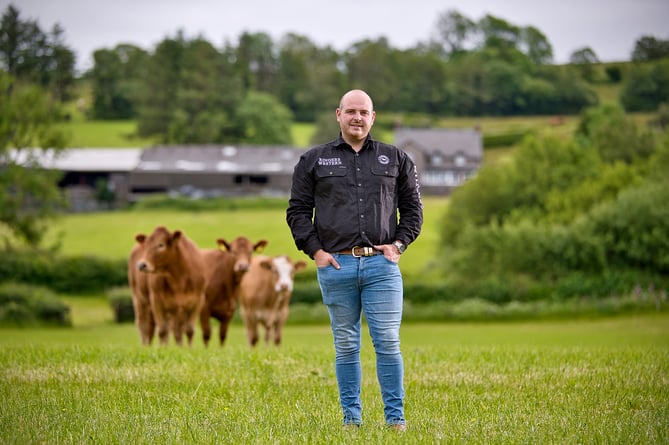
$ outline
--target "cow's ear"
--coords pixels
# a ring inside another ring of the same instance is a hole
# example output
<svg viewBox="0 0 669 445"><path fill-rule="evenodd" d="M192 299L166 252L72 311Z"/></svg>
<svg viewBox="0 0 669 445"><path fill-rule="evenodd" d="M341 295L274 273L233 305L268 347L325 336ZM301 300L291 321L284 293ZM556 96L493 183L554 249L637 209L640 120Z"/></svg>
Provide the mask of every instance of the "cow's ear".
<svg viewBox="0 0 669 445"><path fill-rule="evenodd" d="M307 263L305 261L301 260L294 264L294 269L296 272L304 269L307 267Z"/></svg>
<svg viewBox="0 0 669 445"><path fill-rule="evenodd" d="M171 241L176 241L182 236L182 232L180 230L176 230L172 233L171 237Z"/></svg>
<svg viewBox="0 0 669 445"><path fill-rule="evenodd" d="M138 234L136 234L135 239L137 242L141 244L145 242L146 238L146 235L142 233Z"/></svg>
<svg viewBox="0 0 669 445"><path fill-rule="evenodd" d="M217 240L218 247L224 250L230 251L230 246L228 242L225 239L219 238Z"/></svg>
<svg viewBox="0 0 669 445"><path fill-rule="evenodd" d="M265 269L271 271L273 266L273 262L272 259L262 259L264 260L260 261L260 266Z"/></svg>
<svg viewBox="0 0 669 445"><path fill-rule="evenodd" d="M267 245L268 243L268 241L264 240L260 240L254 245L254 249L253 250L258 253L261 253Z"/></svg>

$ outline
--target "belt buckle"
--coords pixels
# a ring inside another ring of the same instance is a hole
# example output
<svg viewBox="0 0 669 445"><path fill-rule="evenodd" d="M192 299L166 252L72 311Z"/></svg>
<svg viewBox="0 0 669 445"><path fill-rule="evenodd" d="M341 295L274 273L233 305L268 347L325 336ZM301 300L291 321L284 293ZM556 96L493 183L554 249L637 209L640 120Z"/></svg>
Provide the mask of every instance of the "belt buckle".
<svg viewBox="0 0 669 445"><path fill-rule="evenodd" d="M351 249L351 253L353 257L359 258L364 256L365 257L373 256L374 254L374 249L371 247L363 247L355 246ZM355 255L355 249L359 249L358 248L362 249L362 254L360 255Z"/></svg>

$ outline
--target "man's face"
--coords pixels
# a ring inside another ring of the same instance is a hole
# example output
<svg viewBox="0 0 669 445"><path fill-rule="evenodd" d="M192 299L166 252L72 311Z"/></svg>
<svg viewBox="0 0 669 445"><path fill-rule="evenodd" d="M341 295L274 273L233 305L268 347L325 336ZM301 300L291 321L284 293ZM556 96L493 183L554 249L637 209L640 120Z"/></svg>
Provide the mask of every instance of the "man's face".
<svg viewBox="0 0 669 445"><path fill-rule="evenodd" d="M375 119L375 113L372 108L371 100L363 93L353 93L344 97L340 106L336 111L337 121L339 122L342 133L345 140L358 141L365 139L370 131Z"/></svg>

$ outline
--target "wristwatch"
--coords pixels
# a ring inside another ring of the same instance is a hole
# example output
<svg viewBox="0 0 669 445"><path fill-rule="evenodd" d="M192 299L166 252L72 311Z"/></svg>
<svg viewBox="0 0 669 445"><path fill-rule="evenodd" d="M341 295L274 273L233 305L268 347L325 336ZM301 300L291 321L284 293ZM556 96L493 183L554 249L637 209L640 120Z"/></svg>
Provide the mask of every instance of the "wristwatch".
<svg viewBox="0 0 669 445"><path fill-rule="evenodd" d="M396 241L392 243L398 250L400 255L403 254L406 248L406 245L400 241Z"/></svg>

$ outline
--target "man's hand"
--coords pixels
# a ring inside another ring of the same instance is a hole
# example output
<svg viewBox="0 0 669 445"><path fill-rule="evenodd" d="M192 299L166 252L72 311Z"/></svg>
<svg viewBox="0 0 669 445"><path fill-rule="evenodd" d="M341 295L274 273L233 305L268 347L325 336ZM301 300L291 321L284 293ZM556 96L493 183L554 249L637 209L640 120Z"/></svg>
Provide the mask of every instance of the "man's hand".
<svg viewBox="0 0 669 445"><path fill-rule="evenodd" d="M339 270L340 266L333 256L329 253L323 250L324 249L320 249L314 253L314 259L316 267L320 268L325 267L331 264L335 269Z"/></svg>
<svg viewBox="0 0 669 445"><path fill-rule="evenodd" d="M401 256L396 246L389 244L382 245L374 245L373 248L379 251L382 251L385 257L392 262L399 263L400 257Z"/></svg>

